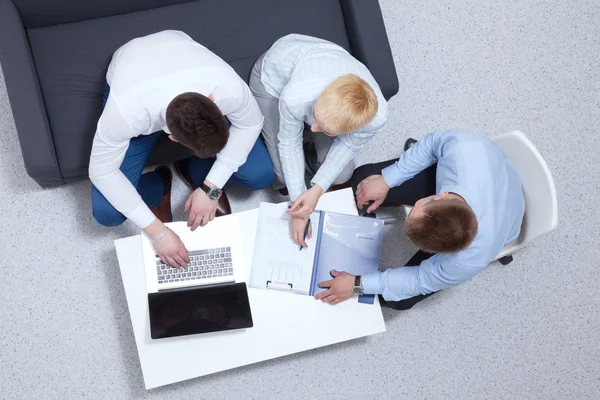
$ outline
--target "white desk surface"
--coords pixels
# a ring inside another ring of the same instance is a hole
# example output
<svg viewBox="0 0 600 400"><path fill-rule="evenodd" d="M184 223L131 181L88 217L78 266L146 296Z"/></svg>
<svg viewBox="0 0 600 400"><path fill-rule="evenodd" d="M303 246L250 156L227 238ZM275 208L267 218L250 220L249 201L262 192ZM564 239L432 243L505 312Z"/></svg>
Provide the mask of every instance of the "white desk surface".
<svg viewBox="0 0 600 400"><path fill-rule="evenodd" d="M254 326L248 329L155 340L150 339L149 318L142 252L141 237L137 235L115 241L120 268L141 365L146 389L153 388L246 365L386 331L378 300L374 305L359 304L355 297L336 306L327 305L308 296L260 289L248 288ZM243 255L235 265L236 282L248 282L250 271L258 213L256 209L218 218L203 228L183 236L184 243L202 241L203 237L218 235L238 235L243 245ZM318 205L318 209L357 215L351 188L325 194ZM174 230L190 232L184 221L170 225Z"/></svg>

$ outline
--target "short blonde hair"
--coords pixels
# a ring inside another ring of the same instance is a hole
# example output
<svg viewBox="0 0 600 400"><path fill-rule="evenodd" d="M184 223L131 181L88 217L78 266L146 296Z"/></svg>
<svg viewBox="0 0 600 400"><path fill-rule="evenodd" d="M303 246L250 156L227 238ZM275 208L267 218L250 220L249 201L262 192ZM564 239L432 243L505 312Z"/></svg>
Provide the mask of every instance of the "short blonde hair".
<svg viewBox="0 0 600 400"><path fill-rule="evenodd" d="M347 74L336 79L326 87L319 97L316 104L317 108L319 121L327 128L334 130L336 134L349 133L363 126L372 120L378 112L378 102L377 97L373 89L364 80L353 74Z"/></svg>

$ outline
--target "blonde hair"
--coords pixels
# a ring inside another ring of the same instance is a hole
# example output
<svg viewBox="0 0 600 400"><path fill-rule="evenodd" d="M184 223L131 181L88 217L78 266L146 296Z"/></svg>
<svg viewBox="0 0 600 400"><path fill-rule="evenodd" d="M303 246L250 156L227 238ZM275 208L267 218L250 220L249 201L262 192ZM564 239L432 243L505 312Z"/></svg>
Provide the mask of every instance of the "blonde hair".
<svg viewBox="0 0 600 400"><path fill-rule="evenodd" d="M347 74L336 79L324 89L317 101L317 107L319 120L325 127L335 131L336 134L348 133L362 127L373 119L377 113L378 109L378 101L375 92L364 80L353 74Z"/></svg>

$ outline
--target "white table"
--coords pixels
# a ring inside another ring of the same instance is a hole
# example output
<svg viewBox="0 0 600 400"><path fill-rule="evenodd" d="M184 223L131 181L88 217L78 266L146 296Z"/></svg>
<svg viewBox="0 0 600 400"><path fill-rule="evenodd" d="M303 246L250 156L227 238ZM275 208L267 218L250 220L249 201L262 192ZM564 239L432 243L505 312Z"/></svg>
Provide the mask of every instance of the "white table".
<svg viewBox="0 0 600 400"><path fill-rule="evenodd" d="M149 321L142 251L141 239L139 235L115 241L120 268L146 388L149 389L250 364L382 332L386 330L378 300L374 305L361 304L354 298L335 306L330 306L307 296L276 291L248 288L254 324L253 328L223 332L155 340L150 339ZM252 210L214 219L211 223L191 234L184 221L169 225L175 230L182 233L182 240L187 243L218 235L240 235L244 238L243 255L235 265L237 282L248 282L258 215L258 210ZM319 204L319 209L357 215L351 189L324 194Z"/></svg>

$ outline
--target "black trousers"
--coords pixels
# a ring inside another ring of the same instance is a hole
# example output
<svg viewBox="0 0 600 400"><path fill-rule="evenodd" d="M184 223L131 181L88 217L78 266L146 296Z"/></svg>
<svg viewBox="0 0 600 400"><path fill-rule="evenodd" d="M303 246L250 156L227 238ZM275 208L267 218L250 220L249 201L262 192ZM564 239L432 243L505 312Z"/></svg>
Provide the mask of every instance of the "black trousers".
<svg viewBox="0 0 600 400"><path fill-rule="evenodd" d="M385 200L382 205L384 207L397 207L405 205L409 205L413 206L419 199L435 194L436 190L436 163L399 186L391 188ZM379 175L384 168L395 163L397 159L379 163L363 165L355 170L352 179L353 189L355 193L360 182L367 177L375 174ZM437 292L435 292L424 295L419 295L411 298L398 301L386 301L380 294L379 298L382 306L398 310L406 310L411 308L417 303L432 295ZM433 254L419 250L404 266L418 266L423 261L431 257Z"/></svg>

